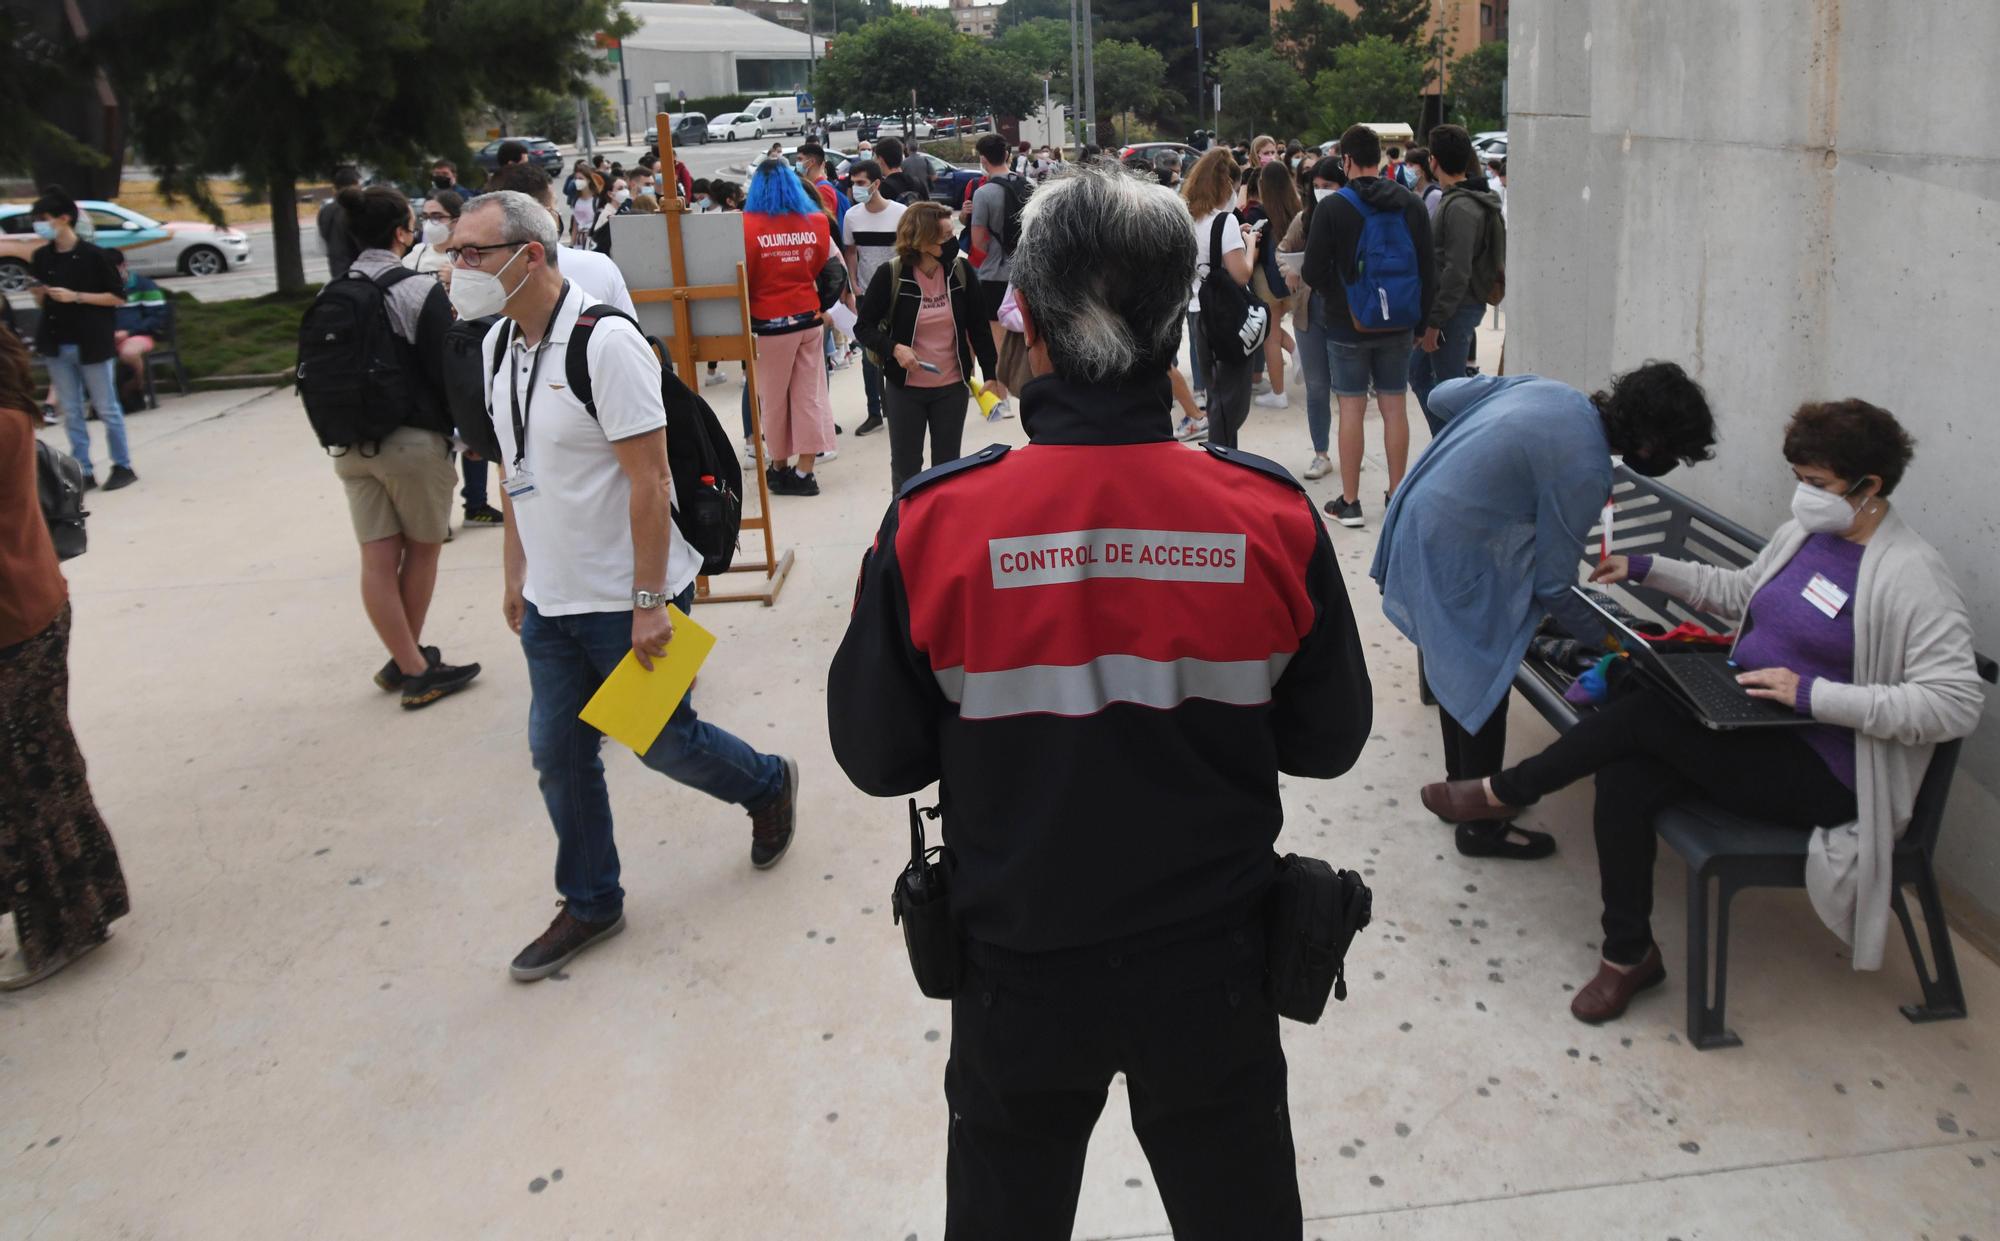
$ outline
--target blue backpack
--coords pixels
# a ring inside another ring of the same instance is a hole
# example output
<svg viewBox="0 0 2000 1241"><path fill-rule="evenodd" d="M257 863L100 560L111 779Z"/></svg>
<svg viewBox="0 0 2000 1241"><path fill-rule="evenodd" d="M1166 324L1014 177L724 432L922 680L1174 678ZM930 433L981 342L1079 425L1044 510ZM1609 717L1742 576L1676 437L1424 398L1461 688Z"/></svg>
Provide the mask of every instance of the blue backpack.
<svg viewBox="0 0 2000 1241"><path fill-rule="evenodd" d="M1414 241L1400 210L1379 211L1366 204L1350 186L1337 191L1361 214L1363 225L1356 255L1358 278L1344 287L1353 327L1362 332L1391 332L1413 329L1422 319L1422 287Z"/></svg>

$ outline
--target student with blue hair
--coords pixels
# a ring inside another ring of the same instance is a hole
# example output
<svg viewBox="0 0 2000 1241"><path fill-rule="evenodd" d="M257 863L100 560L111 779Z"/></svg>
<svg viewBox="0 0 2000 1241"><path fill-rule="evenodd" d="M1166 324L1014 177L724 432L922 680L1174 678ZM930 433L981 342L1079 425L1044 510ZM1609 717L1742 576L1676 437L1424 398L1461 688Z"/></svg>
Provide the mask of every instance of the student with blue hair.
<svg viewBox="0 0 2000 1241"><path fill-rule="evenodd" d="M757 375L768 455L770 491L783 495L817 495L820 489L813 473L815 458L835 448L835 434L823 360L824 332L817 278L823 266L838 259L827 214L784 159L767 159L758 166L748 191L743 222L752 332L757 338Z"/></svg>

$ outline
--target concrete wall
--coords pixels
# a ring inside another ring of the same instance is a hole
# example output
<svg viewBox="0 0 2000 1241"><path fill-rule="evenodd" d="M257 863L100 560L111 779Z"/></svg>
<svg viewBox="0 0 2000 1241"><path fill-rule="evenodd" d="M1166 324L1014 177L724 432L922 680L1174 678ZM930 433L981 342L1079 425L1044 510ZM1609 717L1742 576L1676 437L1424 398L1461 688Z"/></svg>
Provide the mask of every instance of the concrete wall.
<svg viewBox="0 0 2000 1241"><path fill-rule="evenodd" d="M1722 432L1718 460L1670 476L1670 483L1760 529L1783 520L1792 484L1778 449L1781 424L1805 398L1857 396L1893 410L1920 441L1916 459L1894 501L1947 556L1971 608L1981 650L2000 655L2000 418L1992 375L2000 325L1992 312L2000 284L2000 86L1990 60L2000 41L2000 5L1990 0L1517 0L1511 8L1508 371L1542 373L1587 387L1650 357L1678 359L1707 386ZM2000 908L2000 695L1966 749L1943 843L1947 881L1991 919Z"/></svg>

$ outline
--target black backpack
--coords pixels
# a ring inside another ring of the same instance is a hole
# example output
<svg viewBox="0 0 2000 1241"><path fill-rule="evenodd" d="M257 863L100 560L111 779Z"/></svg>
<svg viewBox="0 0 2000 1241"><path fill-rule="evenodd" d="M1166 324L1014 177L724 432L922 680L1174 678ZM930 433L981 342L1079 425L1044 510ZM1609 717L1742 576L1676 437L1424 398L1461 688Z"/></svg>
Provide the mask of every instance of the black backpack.
<svg viewBox="0 0 2000 1241"><path fill-rule="evenodd" d="M1218 361L1232 363L1245 361L1253 357L1262 346L1270 326L1270 311L1247 287L1236 283L1223 264L1221 244L1222 230L1235 224L1233 212L1221 212L1214 219L1210 240L1210 266L1201 288L1201 323L1208 347Z"/></svg>
<svg viewBox="0 0 2000 1241"><path fill-rule="evenodd" d="M296 376L298 391L321 445L330 449L377 443L408 421L420 401L412 347L395 333L387 312L386 290L418 273L399 266L373 279L354 272L326 283L301 319Z"/></svg>
<svg viewBox="0 0 2000 1241"><path fill-rule="evenodd" d="M666 416L668 462L674 490L674 520L683 536L702 559L701 574L712 575L727 571L736 552L742 512L742 471L731 440L708 403L678 379L665 348L656 337L644 336L661 362L661 394ZM571 392L594 420L598 417L586 351L595 325L604 318L621 318L638 326L634 317L611 305L587 306L579 315L566 347L565 374ZM511 330L499 336L499 346L489 360L489 380L498 375ZM496 443L493 450L497 460L500 451Z"/></svg>
<svg viewBox="0 0 2000 1241"><path fill-rule="evenodd" d="M1023 210L1032 192L1032 186L1019 174L1009 174L990 179L990 183L1000 185L1004 196L1004 212L1001 239L1003 250L1009 257L1016 251L1020 240Z"/></svg>
<svg viewBox="0 0 2000 1241"><path fill-rule="evenodd" d="M85 522L89 512L83 507L84 477L81 465L71 456L37 439L37 475L40 506L59 560L68 560L81 555L88 549Z"/></svg>
<svg viewBox="0 0 2000 1241"><path fill-rule="evenodd" d="M501 316L455 320L443 336L443 376L445 397L449 413L458 430L458 435L470 451L488 461L499 461L501 450L491 418L489 405L492 377L481 354L486 335Z"/></svg>

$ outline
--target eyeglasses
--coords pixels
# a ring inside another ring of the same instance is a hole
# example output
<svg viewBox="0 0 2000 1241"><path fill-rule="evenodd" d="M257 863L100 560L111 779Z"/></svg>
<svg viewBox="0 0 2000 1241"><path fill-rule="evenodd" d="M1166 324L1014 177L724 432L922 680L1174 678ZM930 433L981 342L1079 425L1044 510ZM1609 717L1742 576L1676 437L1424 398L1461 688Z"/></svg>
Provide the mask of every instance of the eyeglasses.
<svg viewBox="0 0 2000 1241"><path fill-rule="evenodd" d="M434 212L426 211L420 213L420 219L430 222L450 223L452 216L447 212Z"/></svg>
<svg viewBox="0 0 2000 1241"><path fill-rule="evenodd" d="M449 247L442 252L452 264L475 270L481 269L488 254L497 251L517 248L531 243L527 241L514 241L485 245L468 245Z"/></svg>

